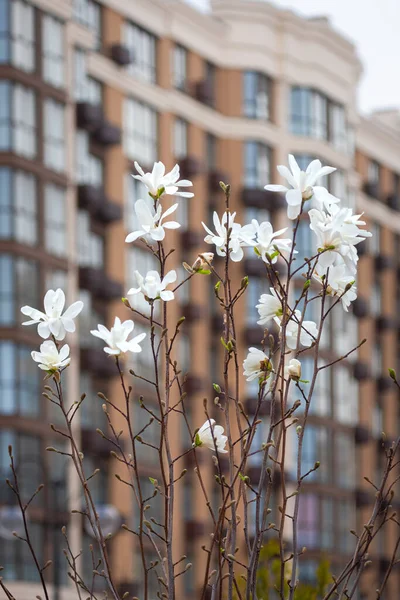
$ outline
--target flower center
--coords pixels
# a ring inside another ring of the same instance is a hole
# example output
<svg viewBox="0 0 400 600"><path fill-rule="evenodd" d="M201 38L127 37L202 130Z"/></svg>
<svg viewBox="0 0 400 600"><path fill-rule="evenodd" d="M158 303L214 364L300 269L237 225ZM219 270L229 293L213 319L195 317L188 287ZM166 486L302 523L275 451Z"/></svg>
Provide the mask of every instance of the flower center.
<svg viewBox="0 0 400 600"><path fill-rule="evenodd" d="M310 199L313 195L313 188L310 186L309 186L303 191L302 195L302 199L305 201Z"/></svg>

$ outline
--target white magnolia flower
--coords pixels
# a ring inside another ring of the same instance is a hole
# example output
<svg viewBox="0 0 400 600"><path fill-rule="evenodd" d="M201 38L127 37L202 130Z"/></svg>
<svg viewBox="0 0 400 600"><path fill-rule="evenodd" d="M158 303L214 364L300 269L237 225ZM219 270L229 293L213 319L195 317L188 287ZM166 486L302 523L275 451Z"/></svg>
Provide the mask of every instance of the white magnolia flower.
<svg viewBox="0 0 400 600"><path fill-rule="evenodd" d="M297 342L299 329L301 318L301 312L297 309L294 314L287 323L286 328L286 344L289 349L293 350L297 350ZM310 347L316 339L318 334L318 329L316 323L312 321L308 321L304 320L302 323L300 335L300 345L306 347ZM282 326L280 318L276 317L274 319L282 331Z"/></svg>
<svg viewBox="0 0 400 600"><path fill-rule="evenodd" d="M91 330L90 333L94 336L103 340L108 345L104 349L105 352L111 355L118 355L129 351L137 353L143 351L139 343L146 337L146 333L142 333L138 335L130 340L127 339L129 335L134 329L134 324L132 320L127 320L121 323L120 319L116 317L113 327L109 330L104 326L100 324L98 326L98 330Z"/></svg>
<svg viewBox="0 0 400 600"><path fill-rule="evenodd" d="M69 365L71 360L69 356L70 348L66 343L59 351L56 345L52 340L47 340L40 345L40 352L32 351L31 355L34 361L39 363L38 367L43 370L52 372L60 370L60 369Z"/></svg>
<svg viewBox="0 0 400 600"><path fill-rule="evenodd" d="M372 235L370 232L360 229L356 223L363 224L365 223L359 220L360 215L352 215L352 209L343 208L336 211L331 214L315 209L309 210L310 223L310 227L317 237L317 250L321 253L318 259L319 266L324 269L334 264L340 256L350 271L355 274L358 255L356 245Z"/></svg>
<svg viewBox="0 0 400 600"><path fill-rule="evenodd" d="M193 185L191 181L187 180L180 180L179 182L180 170L178 163L174 167L169 173L165 173L165 165L161 162L155 162L151 173L145 173L137 162L134 163L135 167L139 174L140 175L133 175L134 178L141 181L148 189L150 194L154 197L159 198L164 194L180 196L189 198L194 196L194 194L190 192L179 191L179 188L184 187L189 187Z"/></svg>
<svg viewBox="0 0 400 600"><path fill-rule="evenodd" d="M195 444L196 447L203 446L203 445L212 450L216 448L219 453L226 453L228 452L225 448L226 443L228 438L224 435L224 428L219 425L215 425L215 419L208 419L202 426L199 430L196 435Z"/></svg>
<svg viewBox="0 0 400 600"><path fill-rule="evenodd" d="M160 274L156 271L149 271L144 278L137 270L134 272L139 288L132 288L128 291L128 295L132 295L142 293L147 300L155 300L160 298L165 301L169 301L174 299L174 294L171 290L166 290L167 285L176 281L177 277L176 271L174 270L169 271L161 281Z"/></svg>
<svg viewBox="0 0 400 600"><path fill-rule="evenodd" d="M52 290L48 290L44 298L44 305L45 313L42 312L29 306L25 306L21 308L21 312L32 319L21 324L26 325L38 324L38 334L44 339L52 335L59 341L63 340L66 336L66 332L75 332L75 326L74 320L82 310L84 302L78 301L74 303L62 314L65 303L65 294L59 287L56 291Z"/></svg>
<svg viewBox="0 0 400 600"><path fill-rule="evenodd" d="M148 242L157 241L162 241L165 237L165 229L175 229L180 227L180 223L173 221L169 221L163 224L163 220L177 209L178 204L175 204L162 213L162 208L160 203L155 211L149 204L149 203L142 199L138 199L135 203L134 208L137 217L140 224L140 229L127 235L125 242L129 243L134 241L141 237L146 239Z"/></svg>
<svg viewBox="0 0 400 600"><path fill-rule="evenodd" d="M224 212L221 221L218 215L214 210L213 221L216 233L214 233L202 222L204 228L208 234L204 239L205 242L216 246L216 251L219 256L225 256L228 234L229 230L229 257L235 262L241 261L244 255L242 247L254 246L254 242L255 230L253 225L247 225L242 227L239 223L234 223L236 213Z"/></svg>
<svg viewBox="0 0 400 600"><path fill-rule="evenodd" d="M246 358L243 363L243 367L244 371L243 374L249 382L259 378L266 379L272 370L272 366L269 357L262 351L254 347L250 347L248 354Z"/></svg>
<svg viewBox="0 0 400 600"><path fill-rule="evenodd" d="M266 221L259 224L257 220L253 219L252 224L256 232L256 243L254 247L257 254L261 257L263 261L269 263L267 255L271 256L275 254L277 248L279 252L290 252L292 244L292 239L276 239L285 232L286 232L287 228L282 229L274 233L271 223ZM277 262L278 256L275 256L271 261L273 264Z"/></svg>
<svg viewBox="0 0 400 600"><path fill-rule="evenodd" d="M290 171L286 165L279 165L277 169L281 176L285 178L292 189L282 185L274 185L270 184L265 186L266 190L286 193L286 199L288 206L287 213L289 219L296 219L300 213L303 201L309 200L313 196L321 208L327 208L340 201L339 199L329 193L324 187L314 185L318 179L335 171L335 167L326 166L322 167L320 160L313 160L308 166L305 172L300 169L293 155L289 154L289 161Z"/></svg>
<svg viewBox="0 0 400 600"><path fill-rule="evenodd" d="M293 379L294 381L298 381L301 377L301 364L299 360L295 359L291 359L284 369L284 377Z"/></svg>
<svg viewBox="0 0 400 600"><path fill-rule="evenodd" d="M260 320L256 322L260 325L267 325L269 321L276 317L276 318L281 317L283 313L281 300L272 286L270 289L271 295L267 294L262 294L259 300L259 304L255 306L259 312Z"/></svg>
<svg viewBox="0 0 400 600"><path fill-rule="evenodd" d="M313 277L322 284L328 279L328 284L326 290L329 295L334 296L341 296L341 300L343 308L347 312L350 305L357 297L357 288L355 284L354 274L350 273L344 263L340 263L331 266L325 270L313 273ZM352 286L348 288L346 291L347 286Z"/></svg>

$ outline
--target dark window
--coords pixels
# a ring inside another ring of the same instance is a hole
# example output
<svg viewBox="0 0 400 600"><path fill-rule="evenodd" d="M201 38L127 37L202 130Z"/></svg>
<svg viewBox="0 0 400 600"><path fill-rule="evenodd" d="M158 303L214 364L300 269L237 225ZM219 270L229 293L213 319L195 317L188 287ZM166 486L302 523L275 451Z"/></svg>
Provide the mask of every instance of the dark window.
<svg viewBox="0 0 400 600"><path fill-rule="evenodd" d="M0 326L7 326L14 325L26 319L20 312L20 307L24 305L36 307L40 301L38 296L39 280L39 274L38 267L36 262L21 257L17 257L7 254L0 254Z"/></svg>
<svg viewBox="0 0 400 600"><path fill-rule="evenodd" d="M20 243L34 246L37 242L37 183L36 179L32 174L22 171L15 171L7 167L0 167L0 239L14 239Z"/></svg>
<svg viewBox="0 0 400 600"><path fill-rule="evenodd" d="M271 151L269 147L259 142L249 141L244 143L244 185L248 188L263 188L270 180L270 173Z"/></svg>
<svg viewBox="0 0 400 600"><path fill-rule="evenodd" d="M347 489L352 489L355 487L356 479L356 459L354 435L341 432L336 434L335 439L335 450L334 455L336 463L335 466L334 471L336 475L336 483L341 487Z"/></svg>
<svg viewBox="0 0 400 600"><path fill-rule="evenodd" d="M264 74L254 71L245 71L243 74L243 113L246 117L266 120L270 119L270 97L271 83L269 78Z"/></svg>
<svg viewBox="0 0 400 600"><path fill-rule="evenodd" d="M35 8L23 0L0 0L0 63L10 63L18 68L28 72L33 72L35 69Z"/></svg>
<svg viewBox="0 0 400 600"><path fill-rule="evenodd" d="M156 37L152 34L135 24L130 22L126 22L124 30L124 42L131 52L132 58L132 62L128 67L128 71L136 77L150 83L156 83Z"/></svg>
<svg viewBox="0 0 400 600"><path fill-rule="evenodd" d="M207 61L205 64L205 77L208 99L208 103L211 107L215 105L215 100L216 78L216 67L211 63Z"/></svg>
<svg viewBox="0 0 400 600"><path fill-rule="evenodd" d="M217 166L217 144L218 142L216 137L210 133L206 133L206 166L209 171L216 170Z"/></svg>
<svg viewBox="0 0 400 600"><path fill-rule="evenodd" d="M302 470L304 474L314 468L316 462L320 463L320 467L308 475L305 481L308 482L314 481L323 482L327 482L331 471L329 461L330 454L329 434L326 428L319 426L314 426L308 425L304 432L302 455Z"/></svg>

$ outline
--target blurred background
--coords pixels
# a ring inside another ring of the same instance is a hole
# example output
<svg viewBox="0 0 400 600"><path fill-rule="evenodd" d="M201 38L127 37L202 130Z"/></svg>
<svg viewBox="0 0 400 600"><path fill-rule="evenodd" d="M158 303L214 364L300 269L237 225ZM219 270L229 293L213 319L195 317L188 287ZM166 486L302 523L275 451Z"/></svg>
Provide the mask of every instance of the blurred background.
<svg viewBox="0 0 400 600"><path fill-rule="evenodd" d="M180 228L167 237L176 250L171 261L183 279L182 260L192 264L198 253L207 250L200 221L211 223L212 211L223 209L219 180L232 184L232 205L241 223L270 219L275 229L286 224L285 202L262 189L267 182L280 183L275 166L284 163L292 152L303 169L314 157L338 169L322 183L357 212L363 212L373 237L359 248L358 296L349 315L337 310L325 334L322 360L332 362L367 336L368 344L319 379L302 454L305 472L319 460L322 466L304 484L298 542L309 549L300 562L300 577L312 582L322 556L328 557L334 573L346 563L355 544L349 530L362 527L375 498L363 477L379 480L384 459L382 430L388 443L397 435L400 418L398 398L387 376L388 367L398 368L400 232L400 203L399 38L394 33L400 10L395 1L378 2L366 10L363 2L320 2L316 8L308 1L270 3L246 0L216 0L210 3L169 0L0 0L0 474L0 562L18 600L25 600L40 592L26 546L11 535L20 525L13 495L3 482L10 475L7 445L12 444L26 498L42 482L47 485L30 510L32 537L41 560L54 560L46 574L55 598L76 598L66 573L61 528L66 523L74 547L84 549L83 570L89 579L92 569L89 553L90 536L79 517L68 513L80 503L76 483L61 455L46 452L45 447L61 445L48 426L61 420L56 408L42 397L42 376L29 354L40 342L34 328L21 328L20 305L41 308L46 289L63 287L70 303L80 297L86 306L79 320L79 332L69 340L74 358L67 372L67 395L72 403L85 391L79 431L87 469L102 469L91 484L106 525L114 536L109 546L119 588L140 597L139 556L134 537L118 528L123 520L136 528L139 520L130 496L115 479L109 445L94 430L106 427L97 390L119 399L120 389L113 365L89 330L118 316L131 318L120 299L133 284L133 270L143 273L155 266L152 255L141 243L124 244L125 235L136 228L133 204L146 192L131 176L135 159L148 171L159 158L170 168L179 161L182 176L194 181L194 199L178 198ZM221 381L219 335L222 319L215 304L211 278L198 276L177 292L176 317L186 316L180 343L181 367L187 372L188 414L194 428L204 422L203 397L213 398L212 383ZM178 495L181 508L175 541L195 567L180 580L179 598L196 599L202 582L203 546L209 538L206 507L201 504L192 464L185 465L190 470ZM236 283L247 273L251 281L238 318L237 338L243 357L249 346L260 344L261 336L254 308L261 293L268 290L263 264L250 254L235 268ZM369 600L386 570L396 537L390 528L375 539L372 565L365 574L359 599ZM151 487L147 476L157 477L157 456L146 447L139 449L144 484ZM151 378L153 364L149 345L128 366ZM298 234L299 258L311 255L309 222L303 221ZM255 410L256 385L242 383L241 395L249 415ZM192 441L177 425L176 444L183 451ZM204 456L205 483L212 490L213 464ZM131 409L138 431L144 426L143 413L134 402ZM400 576L396 570L386 598L397 598ZM144 394L151 404L151 390L135 383L134 397ZM287 479L293 479L295 444L287 462ZM269 420L264 416L257 443L262 444ZM303 376L312 368L311 356L303 355ZM249 473L256 477L261 463L255 456ZM136 319L136 332L149 331L146 322ZM150 441L159 435L155 424L147 430ZM152 509L156 519L162 508L154 498ZM147 308L138 297L134 306L145 313ZM277 479L274 506L277 510L280 483Z"/></svg>

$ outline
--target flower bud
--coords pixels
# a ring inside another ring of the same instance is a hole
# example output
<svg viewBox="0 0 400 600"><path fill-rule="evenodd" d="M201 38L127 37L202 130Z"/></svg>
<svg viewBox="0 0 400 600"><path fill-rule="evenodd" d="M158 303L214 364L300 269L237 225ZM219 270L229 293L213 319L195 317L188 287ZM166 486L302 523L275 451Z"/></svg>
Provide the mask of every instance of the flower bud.
<svg viewBox="0 0 400 600"><path fill-rule="evenodd" d="M204 252L206 253L199 254L196 259L191 268L194 272L198 272L203 270L204 269L208 269L213 260L214 256L214 253L208 252Z"/></svg>
<svg viewBox="0 0 400 600"><path fill-rule="evenodd" d="M289 365L285 366L284 373L285 378L289 378L294 380L295 381L299 381L301 377L301 362L296 359L291 359L288 364Z"/></svg>

